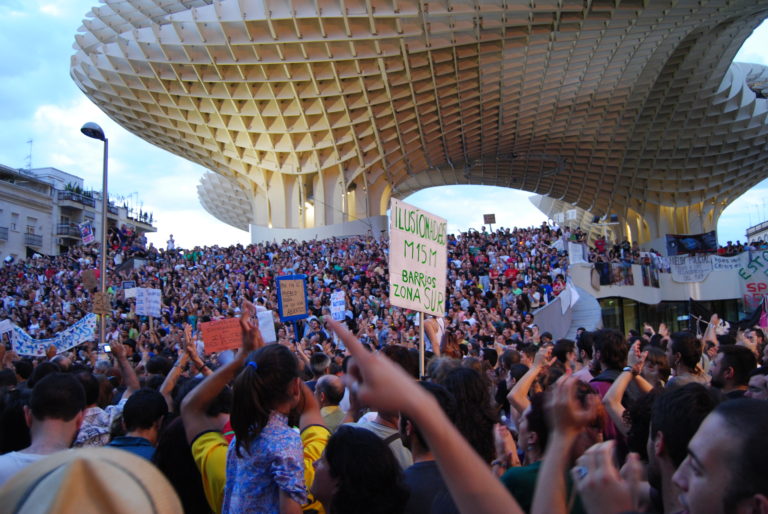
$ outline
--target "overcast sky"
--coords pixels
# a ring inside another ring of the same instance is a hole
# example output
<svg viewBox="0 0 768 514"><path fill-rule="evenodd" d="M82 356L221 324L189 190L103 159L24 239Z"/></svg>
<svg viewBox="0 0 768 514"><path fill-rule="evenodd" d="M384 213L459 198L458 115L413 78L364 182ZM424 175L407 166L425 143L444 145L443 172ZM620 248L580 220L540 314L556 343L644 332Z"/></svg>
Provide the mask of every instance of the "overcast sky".
<svg viewBox="0 0 768 514"><path fill-rule="evenodd" d="M82 136L79 130L84 122L93 121L101 125L110 139L109 192L126 197L128 202L154 214L158 233L149 237L157 245L164 246L171 232L179 245L249 243L249 234L218 221L199 205L196 188L205 169L147 143L119 127L89 101L68 75L75 34L86 14L99 0L0 0L0 125L0 163L17 168L50 166L83 177L88 188L101 189L102 146L100 142ZM525 226L542 223L544 216L527 200L531 193L507 189L476 186L446 186L420 191L405 200L448 219L450 231L482 226L482 213L495 213L499 226ZM722 215L718 229L720 241L743 239L745 228L768 218L767 179L735 201ZM747 42L736 59L768 65L768 23L764 23Z"/></svg>

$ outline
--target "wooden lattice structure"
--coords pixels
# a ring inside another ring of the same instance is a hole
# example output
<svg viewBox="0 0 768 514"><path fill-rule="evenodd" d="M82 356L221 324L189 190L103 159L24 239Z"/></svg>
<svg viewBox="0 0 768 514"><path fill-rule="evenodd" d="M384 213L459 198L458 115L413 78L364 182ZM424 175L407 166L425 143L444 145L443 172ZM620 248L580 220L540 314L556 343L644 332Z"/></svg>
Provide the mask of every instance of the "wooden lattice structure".
<svg viewBox="0 0 768 514"><path fill-rule="evenodd" d="M768 13L767 4L753 0L585 0L446 0L434 2L403 0L108 0L89 12L77 37L70 71L79 88L114 120L148 141L206 167L221 176L202 182L199 192L207 209L234 226L312 227L385 213L390 196L402 197L425 187L449 184L487 184L527 190L570 203L598 215L617 214L635 237L647 240L665 231L711 227L726 204L766 176L768 157L767 105L747 85L766 82L765 67L731 65L738 48Z"/></svg>

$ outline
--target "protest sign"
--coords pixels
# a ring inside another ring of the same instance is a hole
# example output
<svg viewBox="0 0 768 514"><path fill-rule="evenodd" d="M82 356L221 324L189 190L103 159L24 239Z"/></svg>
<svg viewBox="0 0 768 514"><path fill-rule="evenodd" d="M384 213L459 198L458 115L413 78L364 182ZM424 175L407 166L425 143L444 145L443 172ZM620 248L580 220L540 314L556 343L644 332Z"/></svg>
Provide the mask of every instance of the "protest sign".
<svg viewBox="0 0 768 514"><path fill-rule="evenodd" d="M265 343L273 343L277 341L273 312L268 310L266 310L257 312L258 324L260 332Z"/></svg>
<svg viewBox="0 0 768 514"><path fill-rule="evenodd" d="M128 289L136 288L136 281L132 280L130 281L123 281L122 284L122 289L126 290L127 289Z"/></svg>
<svg viewBox="0 0 768 514"><path fill-rule="evenodd" d="M81 272L81 279L84 286L89 291L94 289L97 287L97 283L96 276L94 270L90 269L87 269Z"/></svg>
<svg viewBox="0 0 768 514"><path fill-rule="evenodd" d="M103 315L105 316L111 314L111 303L107 294L101 292L97 292L93 294L92 301L92 313L99 315Z"/></svg>
<svg viewBox="0 0 768 514"><path fill-rule="evenodd" d="M85 245L89 244L95 240L95 237L94 233L93 228L90 222L87 222L79 224L79 228L81 233L82 243Z"/></svg>
<svg viewBox="0 0 768 514"><path fill-rule="evenodd" d="M445 302L447 257L447 221L411 205L392 198L390 217L390 240L389 271L390 301L392 305L442 317L446 311Z"/></svg>
<svg viewBox="0 0 768 514"><path fill-rule="evenodd" d="M138 289L138 288L133 287L135 288L124 289L124 297L125 299L136 298Z"/></svg>
<svg viewBox="0 0 768 514"><path fill-rule="evenodd" d="M700 282L706 279L713 269L711 255L691 256L679 255L670 257L671 272L673 281L683 283Z"/></svg>
<svg viewBox="0 0 768 514"><path fill-rule="evenodd" d="M756 251L746 252L741 254L741 266L737 272L741 283L741 290L746 312L755 309L761 305L768 293L768 250L763 251Z"/></svg>
<svg viewBox="0 0 768 514"><path fill-rule="evenodd" d="M242 343L242 330L240 326L239 318L231 318L226 319L202 323L200 325L206 355L224 350L239 348Z"/></svg>
<svg viewBox="0 0 768 514"><path fill-rule="evenodd" d="M135 311L137 315L145 316L160 317L161 313L161 292L159 289L145 288L136 288L136 309Z"/></svg>
<svg viewBox="0 0 768 514"><path fill-rule="evenodd" d="M8 332L12 332L13 330L13 326L14 326L10 320L7 319L5 320L0 321L0 336Z"/></svg>
<svg viewBox="0 0 768 514"><path fill-rule="evenodd" d="M339 321L343 321L345 317L345 311L346 307L345 298L345 293L342 291L336 291L331 294L331 316L333 320Z"/></svg>
<svg viewBox="0 0 768 514"><path fill-rule="evenodd" d="M308 317L308 306L306 288L306 275L288 275L282 276L276 278L278 298L278 312L281 321L295 321Z"/></svg>
<svg viewBox="0 0 768 514"><path fill-rule="evenodd" d="M88 314L73 325L61 332L57 333L55 337L47 339L35 339L19 327L14 325L11 339L12 347L17 354L21 356L44 356L49 346L53 345L56 349L57 354L61 353L81 344L86 342L95 340L95 332L97 316L94 314Z"/></svg>

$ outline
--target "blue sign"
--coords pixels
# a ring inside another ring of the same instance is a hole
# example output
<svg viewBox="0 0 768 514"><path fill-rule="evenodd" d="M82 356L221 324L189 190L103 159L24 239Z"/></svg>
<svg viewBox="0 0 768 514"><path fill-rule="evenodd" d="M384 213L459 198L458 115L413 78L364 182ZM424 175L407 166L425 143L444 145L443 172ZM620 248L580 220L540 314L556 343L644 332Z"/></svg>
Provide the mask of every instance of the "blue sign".
<svg viewBox="0 0 768 514"><path fill-rule="evenodd" d="M278 302L278 314L282 322L291 321L295 321L309 317L308 305L306 275L285 275L276 278Z"/></svg>

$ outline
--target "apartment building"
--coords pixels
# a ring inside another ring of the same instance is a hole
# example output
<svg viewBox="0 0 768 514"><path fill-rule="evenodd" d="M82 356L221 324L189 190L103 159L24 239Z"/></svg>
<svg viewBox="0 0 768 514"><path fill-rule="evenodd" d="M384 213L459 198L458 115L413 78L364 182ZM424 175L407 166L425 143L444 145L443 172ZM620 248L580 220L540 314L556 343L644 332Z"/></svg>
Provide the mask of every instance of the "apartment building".
<svg viewBox="0 0 768 514"><path fill-rule="evenodd" d="M69 173L50 167L27 170L17 169L0 164L0 260L10 256L14 258L24 258L33 254L56 255L67 252L69 248L81 244L80 224L89 221L98 240L101 233L101 210L103 205L101 192L85 190L83 179ZM107 217L109 227L127 226L139 233L155 232L154 221L148 213L138 212L127 205L119 205L109 201Z"/></svg>

